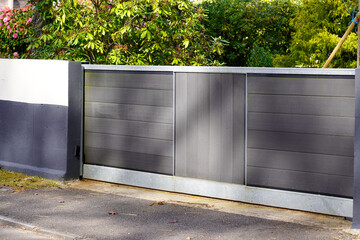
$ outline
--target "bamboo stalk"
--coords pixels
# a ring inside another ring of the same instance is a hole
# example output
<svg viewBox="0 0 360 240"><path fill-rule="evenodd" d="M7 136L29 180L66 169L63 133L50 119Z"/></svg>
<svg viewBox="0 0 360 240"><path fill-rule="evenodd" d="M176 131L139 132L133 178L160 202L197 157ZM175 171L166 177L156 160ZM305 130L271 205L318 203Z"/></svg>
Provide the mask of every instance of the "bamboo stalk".
<svg viewBox="0 0 360 240"><path fill-rule="evenodd" d="M360 12L358 12L356 16L352 22L343 36L331 54L322 68L327 68L332 60L335 56L338 51L341 47L344 42L355 26L355 21L358 21L360 16Z"/></svg>

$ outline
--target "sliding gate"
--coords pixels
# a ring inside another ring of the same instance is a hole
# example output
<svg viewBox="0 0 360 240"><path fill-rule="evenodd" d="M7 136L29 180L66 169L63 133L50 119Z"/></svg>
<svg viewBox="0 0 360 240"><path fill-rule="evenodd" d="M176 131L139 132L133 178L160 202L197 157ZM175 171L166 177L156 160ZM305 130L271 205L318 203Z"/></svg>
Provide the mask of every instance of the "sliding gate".
<svg viewBox="0 0 360 240"><path fill-rule="evenodd" d="M84 177L92 179L193 194L344 216L352 216L353 177L355 92L354 71L342 70L317 73L317 70L296 69L223 68L117 66L84 65L85 71L84 136Z"/></svg>

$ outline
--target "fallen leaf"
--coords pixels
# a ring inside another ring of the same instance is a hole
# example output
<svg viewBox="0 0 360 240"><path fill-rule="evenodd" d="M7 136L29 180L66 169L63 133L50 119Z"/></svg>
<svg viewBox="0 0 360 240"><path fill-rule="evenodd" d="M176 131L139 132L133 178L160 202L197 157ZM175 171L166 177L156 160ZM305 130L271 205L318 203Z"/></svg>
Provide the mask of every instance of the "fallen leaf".
<svg viewBox="0 0 360 240"><path fill-rule="evenodd" d="M34 193L33 195L38 195L38 193Z"/></svg>
<svg viewBox="0 0 360 240"><path fill-rule="evenodd" d="M151 206L155 205L155 202L154 202L150 204L148 205Z"/></svg>
<svg viewBox="0 0 360 240"><path fill-rule="evenodd" d="M27 228L23 227L20 229L27 230L25 229Z"/></svg>
<svg viewBox="0 0 360 240"><path fill-rule="evenodd" d="M22 187L24 186L20 184L16 184L16 186L21 187Z"/></svg>
<svg viewBox="0 0 360 240"><path fill-rule="evenodd" d="M117 215L119 213L116 211L109 211L108 214L111 215Z"/></svg>
<svg viewBox="0 0 360 240"><path fill-rule="evenodd" d="M162 201L157 202L158 205L164 205L164 202Z"/></svg>
<svg viewBox="0 0 360 240"><path fill-rule="evenodd" d="M186 240L191 240L191 237L187 237Z"/></svg>
<svg viewBox="0 0 360 240"><path fill-rule="evenodd" d="M179 221L176 220L174 220L170 222L168 223L177 223Z"/></svg>
<svg viewBox="0 0 360 240"><path fill-rule="evenodd" d="M65 203L65 201L61 200L62 201L58 201L58 203Z"/></svg>
<svg viewBox="0 0 360 240"><path fill-rule="evenodd" d="M25 181L30 180L28 181L33 181L34 183L34 179L32 177L31 177L24 178Z"/></svg>

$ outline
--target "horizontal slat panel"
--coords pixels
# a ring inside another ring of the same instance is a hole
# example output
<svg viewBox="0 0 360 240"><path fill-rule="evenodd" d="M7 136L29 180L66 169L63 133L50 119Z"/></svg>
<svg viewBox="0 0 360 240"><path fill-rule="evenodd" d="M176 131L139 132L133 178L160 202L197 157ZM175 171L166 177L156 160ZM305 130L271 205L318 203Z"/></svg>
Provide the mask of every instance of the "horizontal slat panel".
<svg viewBox="0 0 360 240"><path fill-rule="evenodd" d="M85 146L89 147L102 148L117 150L125 151L142 153L158 155L172 157L173 155L173 150L172 141L167 140L153 139L134 137L104 134L94 133L85 132Z"/></svg>
<svg viewBox="0 0 360 240"><path fill-rule="evenodd" d="M315 96L341 96L354 97L355 93L355 79L346 79L324 78L314 78L276 77L260 77L248 77L248 92L251 93L278 94L310 95Z"/></svg>
<svg viewBox="0 0 360 240"><path fill-rule="evenodd" d="M351 177L339 176L335 175L317 174L305 172L302 172L283 170L262 168L252 167L248 167L248 184L251 185L265 187L272 187L280 189L285 189L302 191L316 193L336 195L339 196L352 197L353 193L353 178Z"/></svg>
<svg viewBox="0 0 360 240"><path fill-rule="evenodd" d="M248 115L248 129L258 130L277 131L285 132L306 133L322 134L333 135L354 136L354 130L355 124L354 118L346 117L318 116L308 115L282 114L262 113L258 113L250 112Z"/></svg>
<svg viewBox="0 0 360 240"><path fill-rule="evenodd" d="M169 123L173 123L173 107L163 107L149 106L133 105L119 104L107 103L103 103L87 102L85 105L85 116L115 119L129 120L144 121L150 122Z"/></svg>
<svg viewBox="0 0 360 240"><path fill-rule="evenodd" d="M171 124L154 123L133 121L123 120L119 120L99 118L93 118L85 117L85 127L86 131L91 132L104 133L124 135L131 136L153 138L171 140L173 139L173 128Z"/></svg>
<svg viewBox="0 0 360 240"><path fill-rule="evenodd" d="M85 72L85 85L88 86L104 87L125 88L139 88L156 89L173 90L173 78L171 73L163 74L165 73L135 73L113 72Z"/></svg>
<svg viewBox="0 0 360 240"><path fill-rule="evenodd" d="M173 92L168 90L159 90L137 89L111 88L94 87L85 87L85 101L98 102L116 103L123 104L134 104L156 106L160 106L171 107L173 103Z"/></svg>
<svg viewBox="0 0 360 240"><path fill-rule="evenodd" d="M257 167L279 169L301 171L307 172L329 174L347 176L353 176L353 163L354 165L353 157L336 156L332 155L314 154L294 152L276 151L272 150L254 149L249 148L247 156L248 156L247 166Z"/></svg>
<svg viewBox="0 0 360 240"><path fill-rule="evenodd" d="M112 150L108 149L90 148L85 148L85 163L92 164L96 164L108 166L124 168L155 172L168 174L172 174L173 169L172 158L156 155L137 153L122 151Z"/></svg>
<svg viewBox="0 0 360 240"><path fill-rule="evenodd" d="M295 96L267 95L248 94L248 110L251 112L285 113L300 114L327 115L330 116L337 116L354 117L355 107L355 102L354 98L327 97Z"/></svg>
<svg viewBox="0 0 360 240"><path fill-rule="evenodd" d="M272 150L277 150L290 151L312 153L316 153L334 155L347 156L352 157L354 152L353 143L353 137L320 135L308 134L289 133L273 132L266 132L262 131L248 130L248 148L256 148Z"/></svg>

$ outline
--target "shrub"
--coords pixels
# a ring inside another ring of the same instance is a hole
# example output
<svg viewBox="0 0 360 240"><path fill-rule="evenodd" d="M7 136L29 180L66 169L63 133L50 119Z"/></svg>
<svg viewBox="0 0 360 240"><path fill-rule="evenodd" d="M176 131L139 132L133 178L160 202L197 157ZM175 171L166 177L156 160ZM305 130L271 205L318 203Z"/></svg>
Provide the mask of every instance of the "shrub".
<svg viewBox="0 0 360 240"><path fill-rule="evenodd" d="M202 4L203 8L207 11L208 17L205 21L205 25L208 34L214 37L219 36L228 41L229 45L225 47L224 52L220 59L228 65L237 66L246 66L254 60L249 60L251 52L259 46L269 50L271 55L282 54L286 54L288 48L291 40L291 34L293 30L290 26L290 21L294 16L296 8L294 1L288 0L257 1L241 0L209 0Z"/></svg>
<svg viewBox="0 0 360 240"><path fill-rule="evenodd" d="M249 57L247 61L247 66L252 67L272 67L272 58L273 56L269 49L259 46L255 43L253 46L253 47L250 52Z"/></svg>
<svg viewBox="0 0 360 240"><path fill-rule="evenodd" d="M7 58L13 58L28 57L29 53L27 49L31 37L34 33L32 29L32 20L33 10L31 4L20 9L16 9L12 10L8 8L0 9L0 57Z"/></svg>
<svg viewBox="0 0 360 240"><path fill-rule="evenodd" d="M130 1L118 0L107 1L103 0L84 1L68 0L52 1L46 0L48 4L40 1L42 5L38 7L39 14L44 20L41 29L42 35L38 38L34 38L30 46L33 51L33 57L42 58L75 60L106 64L140 64L163 65L219 65L216 56L220 53L225 42L218 38L211 38L205 34L205 29L201 22L206 16L201 8L196 8L189 0L134 0Z"/></svg>

